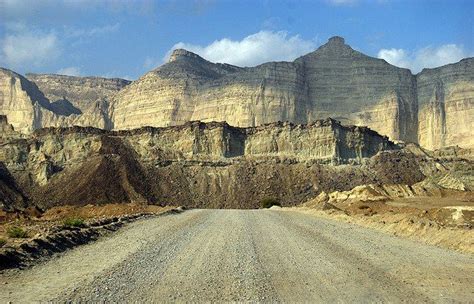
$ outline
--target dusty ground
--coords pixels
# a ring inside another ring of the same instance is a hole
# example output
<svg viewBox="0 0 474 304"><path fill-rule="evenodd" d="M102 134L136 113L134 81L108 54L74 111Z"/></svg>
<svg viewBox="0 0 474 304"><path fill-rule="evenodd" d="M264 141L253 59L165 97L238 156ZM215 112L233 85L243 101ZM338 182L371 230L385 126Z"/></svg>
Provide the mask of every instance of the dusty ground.
<svg viewBox="0 0 474 304"><path fill-rule="evenodd" d="M341 201L333 200L331 204L323 207L324 203L316 200L309 202L302 207L286 208L287 210L298 211L320 217L353 223L395 235L409 238L418 241L447 248L469 253L474 253L474 203L471 192L461 195L442 197L423 197L391 198L387 200L369 200L349 199Z"/></svg>
<svg viewBox="0 0 474 304"><path fill-rule="evenodd" d="M151 205L137 204L132 203L128 204L108 204L100 206L94 205L88 205L80 207L76 206L64 206L54 207L42 213L36 209L32 208L20 213L7 213L0 210L0 239L7 241L0 247L17 246L33 238L37 238L41 236L46 235L51 231L63 225L66 219L83 219L85 222L93 220L143 213L150 213L159 214L174 207L163 207ZM9 227L19 227L25 230L28 234L28 238L12 238L8 236L7 231Z"/></svg>
<svg viewBox="0 0 474 304"><path fill-rule="evenodd" d="M129 225L110 236L88 245L81 246L43 264L21 271L7 271L0 276L1 287L0 302L63 301L149 302L180 301L356 302L470 302L474 297L474 256L418 243L395 237L356 225L307 215L300 212L273 210L191 210L180 214L142 220Z"/></svg>

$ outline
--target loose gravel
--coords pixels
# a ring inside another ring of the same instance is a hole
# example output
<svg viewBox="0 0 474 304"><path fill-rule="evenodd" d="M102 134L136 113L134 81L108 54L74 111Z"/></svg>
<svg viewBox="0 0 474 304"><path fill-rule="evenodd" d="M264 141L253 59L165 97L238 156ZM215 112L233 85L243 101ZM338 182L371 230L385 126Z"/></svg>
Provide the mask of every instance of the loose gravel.
<svg viewBox="0 0 474 304"><path fill-rule="evenodd" d="M110 236L93 243L79 247L30 269L6 272L0 275L0 302L20 303L41 301L64 302L171 302L180 301L316 302L470 302L474 297L474 256L447 250L395 237L355 225L315 217L297 212L274 210L190 210L181 214L141 220L131 224Z"/></svg>

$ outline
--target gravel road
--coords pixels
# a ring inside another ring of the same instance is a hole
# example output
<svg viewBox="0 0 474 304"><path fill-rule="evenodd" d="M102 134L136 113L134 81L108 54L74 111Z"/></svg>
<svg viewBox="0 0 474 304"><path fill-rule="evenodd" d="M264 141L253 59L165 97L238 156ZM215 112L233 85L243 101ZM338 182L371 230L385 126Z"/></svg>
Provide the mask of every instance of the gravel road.
<svg viewBox="0 0 474 304"><path fill-rule="evenodd" d="M279 302L469 302L474 299L474 256L416 243L350 224L319 218L293 211L265 210L191 210L180 214L141 220L131 224L110 236L88 245L81 246L46 262L26 270L6 272L0 275L0 302L24 303L42 301L65 302L148 302L187 301L246 301Z"/></svg>

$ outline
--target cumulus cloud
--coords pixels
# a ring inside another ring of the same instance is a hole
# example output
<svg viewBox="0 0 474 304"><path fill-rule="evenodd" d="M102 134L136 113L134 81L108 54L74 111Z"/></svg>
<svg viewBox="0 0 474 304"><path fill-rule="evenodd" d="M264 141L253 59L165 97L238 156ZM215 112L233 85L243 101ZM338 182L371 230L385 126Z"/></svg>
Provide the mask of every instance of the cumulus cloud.
<svg viewBox="0 0 474 304"><path fill-rule="evenodd" d="M377 57L385 60L391 64L399 67L406 68L411 68L411 63L408 58L409 57L407 53L404 49L397 49L393 48L391 49L381 49L378 53Z"/></svg>
<svg viewBox="0 0 474 304"><path fill-rule="evenodd" d="M254 66L269 61L290 61L315 49L316 45L315 41L302 39L299 35L290 36L287 32L281 31L277 32L269 31L260 31L260 32L250 35L238 41L225 38L217 40L206 46L197 45L181 42L174 45L164 58L167 60L174 49L183 48L196 53L208 60L214 62L227 63L242 66ZM148 58L146 64L152 62Z"/></svg>
<svg viewBox="0 0 474 304"><path fill-rule="evenodd" d="M1 42L1 61L6 63L9 66L15 68L27 66L41 66L57 58L61 52L58 39L55 33L45 33L37 32L21 31L8 34L5 37Z"/></svg>
<svg viewBox="0 0 474 304"><path fill-rule="evenodd" d="M0 65L21 71L25 70L30 72L32 68L44 67L50 64L54 65L60 54L66 53L64 47L72 49L77 45L82 43L86 43L105 35L118 31L120 27L119 23L105 25L88 28L74 28L65 26L61 29L49 30L42 30L38 27L29 26L23 21L17 21L13 22L5 22L4 26L6 30L3 39L0 37ZM77 74L78 70L67 69L66 72Z"/></svg>
<svg viewBox="0 0 474 304"><path fill-rule="evenodd" d="M438 47L429 46L412 52L402 49L381 49L378 53L377 57L385 60L393 65L405 68L409 68L412 72L416 73L420 72L423 68L432 68L451 63L457 62L463 58L474 55L464 49L462 46L454 44L446 44Z"/></svg>
<svg viewBox="0 0 474 304"><path fill-rule="evenodd" d="M81 70L79 67L75 67L73 66L71 67L66 67L58 70L56 73L57 74L71 76L81 76L82 74Z"/></svg>

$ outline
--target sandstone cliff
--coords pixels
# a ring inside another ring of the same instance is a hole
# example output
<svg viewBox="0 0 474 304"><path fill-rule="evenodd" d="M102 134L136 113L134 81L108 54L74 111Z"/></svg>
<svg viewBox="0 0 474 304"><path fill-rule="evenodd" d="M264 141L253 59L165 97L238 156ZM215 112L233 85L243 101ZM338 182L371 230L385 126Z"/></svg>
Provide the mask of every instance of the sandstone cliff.
<svg viewBox="0 0 474 304"><path fill-rule="evenodd" d="M250 68L238 68L233 66L210 63L198 56L184 50L175 50L168 63L147 74L119 93L114 101L113 112L114 127L117 129L134 128L145 125L158 126L178 125L190 120L213 121L225 121L234 126L254 126L277 121L291 121L297 123L307 123L329 117L333 117L347 124L365 125L393 139L417 142L417 119L416 78L407 70L392 66L382 60L372 58L355 51L345 44L343 38L335 37L316 51L291 62L273 62Z"/></svg>
<svg viewBox="0 0 474 304"><path fill-rule="evenodd" d="M458 145L462 147L474 147L474 58L461 60L458 64L452 64L433 69L425 69L417 75L418 98L419 108L418 116L419 124L418 138L420 145L430 149L434 149L449 146Z"/></svg>
<svg viewBox="0 0 474 304"><path fill-rule="evenodd" d="M16 130L26 133L39 128L51 126L62 127L77 125L119 130L150 126L159 127L180 125L190 121L225 121L233 126L250 127L281 121L297 123L310 123L330 117L349 125L367 126L392 140L419 143L426 148L433 149L455 145L467 148L474 147L473 132L474 110L474 58L467 58L458 63L434 69L424 70L417 75L412 75L409 70L393 66L382 60L367 56L346 45L343 38L333 37L327 43L316 50L291 62L272 62L253 67L242 68L226 64L212 63L191 52L180 49L174 51L167 63L149 72L130 84L126 80L89 77L78 77L28 74L27 79L13 72L4 69L0 70L0 114L7 115Z"/></svg>
<svg viewBox="0 0 474 304"><path fill-rule="evenodd" d="M107 129L111 129L109 102L111 97L119 90L129 83L129 81L118 79L107 79L95 77L75 77L56 75L41 75L29 74L28 79L12 71L0 68L0 115L7 115L9 121L17 131L27 134L38 128L54 126L63 127L76 125L81 126L92 126Z"/></svg>
<svg viewBox="0 0 474 304"><path fill-rule="evenodd" d="M51 103L58 103L65 106L61 109L65 115L72 114L79 114L85 111L89 108L97 101L107 101L117 92L132 82L130 81L116 78L82 77L48 74L26 74L26 78L37 85L40 90ZM57 110L60 110L59 105Z"/></svg>
<svg viewBox="0 0 474 304"><path fill-rule="evenodd" d="M465 147L474 146L472 138L474 69L473 59L466 59L458 63L431 70L426 70L414 77L409 70L395 67L380 59L372 58L352 49L339 37L334 37L315 51L290 62L272 62L249 68L243 68L227 65L210 63L197 55L184 50L175 50L168 63L146 74L131 85L120 91L112 103L114 129L129 129L145 125L156 126L178 125L190 120L213 121L227 121L230 125L246 127L279 121L289 121L297 123L308 123L331 116L347 124L364 125L395 140L419 143L431 150L455 144ZM454 128L455 117L460 117L461 128Z"/></svg>

